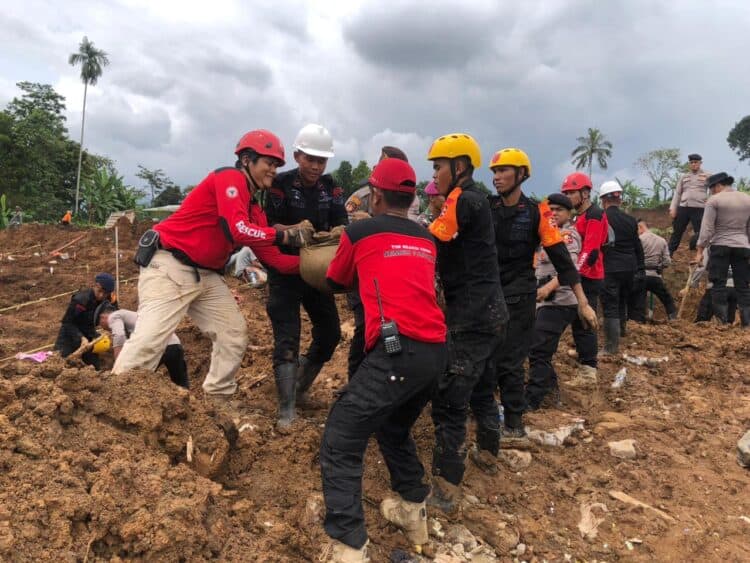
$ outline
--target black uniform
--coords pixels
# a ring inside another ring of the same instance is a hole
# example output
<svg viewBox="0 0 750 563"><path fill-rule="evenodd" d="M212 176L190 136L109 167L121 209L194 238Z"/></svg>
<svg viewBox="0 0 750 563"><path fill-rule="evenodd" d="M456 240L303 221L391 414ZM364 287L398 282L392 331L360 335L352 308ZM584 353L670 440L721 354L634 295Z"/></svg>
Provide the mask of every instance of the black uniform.
<svg viewBox="0 0 750 563"><path fill-rule="evenodd" d="M300 304L305 308L313 325L312 332L313 340L305 356L312 364L322 364L330 359L340 339L340 327L338 314L333 296L319 291L305 283L299 275L283 275L269 267L269 279L270 295L267 305L267 311L272 323L274 338L273 362L275 367L284 363L297 361L300 337ZM322 175L314 187L303 187L297 168L277 175L266 202L265 209L269 225L292 225L308 219L318 231L328 231L335 226L347 224L347 214L344 205L344 190L336 185L330 175ZM280 246L282 253L295 255L299 253L299 248Z"/></svg>
<svg viewBox="0 0 750 563"><path fill-rule="evenodd" d="M97 337L94 315L97 307L101 302L96 300L93 289L89 288L76 292L72 297L70 303L63 317L58 335L54 347L63 357L67 357L80 347L82 336L91 341ZM99 365L99 357L91 351L83 354L81 358L84 363L92 365L98 369Z"/></svg>
<svg viewBox="0 0 750 563"><path fill-rule="evenodd" d="M624 212L618 206L610 206L605 211L610 226L614 234L614 243L608 245L603 248L605 277L602 301L605 319L619 319L622 327L626 321L628 308L637 309L637 299L641 289L641 285L645 283L645 268L643 248L638 234L637 223L636 219Z"/></svg>
<svg viewBox="0 0 750 563"><path fill-rule="evenodd" d="M473 389L477 386L493 389L496 381L492 359L503 340L508 314L500 284L497 258L491 214L486 194L472 182L461 188L462 192L455 205L455 214L458 230L456 236L448 241L438 241L438 271L443 288L446 307L446 318L449 334L449 355L448 370L440 379L432 407L432 416L435 427L436 440L431 471L455 485L460 484L465 470L466 419ZM471 403L477 423L477 442L485 449L492 449L499 441L498 408L493 394L489 392Z"/></svg>
<svg viewBox="0 0 750 563"><path fill-rule="evenodd" d="M499 196L490 198L501 283L509 315L506 340L495 358L497 374L496 383L490 388L476 387L472 399L472 406L478 402L485 401L488 394L494 393L495 386L499 386L505 414L505 426L514 429L522 428L522 415L526 407L525 398L524 363L527 357L532 339L535 314L537 281L534 272L533 259L537 248L543 243L547 252L557 271L561 285L571 285L579 282L578 272L558 231L556 242L542 240L542 233L547 234L549 223L543 223L537 202L522 194L516 206L506 207Z"/></svg>

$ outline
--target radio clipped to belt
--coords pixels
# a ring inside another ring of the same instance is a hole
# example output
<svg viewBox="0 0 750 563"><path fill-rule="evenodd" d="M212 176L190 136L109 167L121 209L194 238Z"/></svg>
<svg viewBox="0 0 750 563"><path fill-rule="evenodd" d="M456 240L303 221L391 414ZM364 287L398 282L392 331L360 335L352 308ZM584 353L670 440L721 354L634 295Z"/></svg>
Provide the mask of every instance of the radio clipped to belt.
<svg viewBox="0 0 750 563"><path fill-rule="evenodd" d="M391 320L386 323L379 290L379 285L377 279L374 279L374 281L379 310L381 325L381 337L383 340L385 350L388 355L393 355L400 354L402 351L398 329L395 321Z"/></svg>
<svg viewBox="0 0 750 563"><path fill-rule="evenodd" d="M134 262L141 267L147 267L150 263L154 255L159 248L159 233L154 230L150 229L143 233L143 234L139 240L138 247L134 258Z"/></svg>

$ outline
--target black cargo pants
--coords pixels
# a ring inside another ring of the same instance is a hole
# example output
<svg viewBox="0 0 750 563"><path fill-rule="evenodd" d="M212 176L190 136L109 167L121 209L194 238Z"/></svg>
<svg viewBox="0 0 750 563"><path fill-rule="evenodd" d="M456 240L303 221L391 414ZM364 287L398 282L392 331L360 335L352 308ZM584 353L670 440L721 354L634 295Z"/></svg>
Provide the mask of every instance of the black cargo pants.
<svg viewBox="0 0 750 563"><path fill-rule="evenodd" d="M333 404L325 426L320 452L321 471L326 512L324 527L329 536L356 549L361 548L367 540L362 501L363 458L370 437L374 433L391 477L391 488L405 500L411 502L423 502L429 492L429 486L423 482L424 470L416 451L411 429L432 395L439 376L446 371L447 351L445 344L423 343L401 335L402 353L392 356L387 355L381 342L367 354L359 368Z"/></svg>
<svg viewBox="0 0 750 563"><path fill-rule="evenodd" d="M447 370L441 376L432 404L432 417L435 428L435 442L432 465L432 473L455 485L460 484L465 471L467 420L470 403L477 422L477 441L480 448L489 450L496 454L499 449L500 433L497 404L494 395L497 382L493 360L503 339L501 334L465 332L450 332L448 345L449 355ZM479 386L483 391L475 400L471 394Z"/></svg>
<svg viewBox="0 0 750 563"><path fill-rule="evenodd" d="M274 367L284 363L294 362L298 360L301 327L300 312L300 305L304 306L312 324L312 342L305 355L312 364L323 364L331 358L340 339L340 323L338 313L333 295L321 292L305 283L299 275L273 275L269 283L270 293L266 308L272 324L274 339L273 362Z"/></svg>

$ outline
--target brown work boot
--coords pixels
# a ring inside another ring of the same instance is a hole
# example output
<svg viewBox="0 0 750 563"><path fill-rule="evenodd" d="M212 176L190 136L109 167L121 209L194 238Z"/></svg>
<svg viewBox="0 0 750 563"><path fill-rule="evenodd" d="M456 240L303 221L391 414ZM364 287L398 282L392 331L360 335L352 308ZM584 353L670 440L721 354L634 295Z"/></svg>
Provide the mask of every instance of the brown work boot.
<svg viewBox="0 0 750 563"><path fill-rule="evenodd" d="M358 549L353 548L337 540L332 540L324 549L318 560L324 563L370 563L370 558L368 553L369 539L362 548Z"/></svg>
<svg viewBox="0 0 750 563"><path fill-rule="evenodd" d="M498 473L497 460L497 456L488 451L489 450L480 449L476 446L471 448L469 455L472 460L477 467L484 472L490 475L494 475Z"/></svg>
<svg viewBox="0 0 750 563"><path fill-rule="evenodd" d="M383 500L380 506L380 511L383 517L403 530L412 544L416 546L421 546L429 541L427 527L426 510L425 501L417 503L407 501L399 497L390 497Z"/></svg>
<svg viewBox="0 0 750 563"><path fill-rule="evenodd" d="M572 388L591 388L597 386L597 369L591 366L585 365L579 365L576 371L574 378L565 382L565 385Z"/></svg>
<svg viewBox="0 0 750 563"><path fill-rule="evenodd" d="M454 485L443 478L439 476L434 476L432 482L432 489L431 493L426 500L426 504L438 508L448 514L457 510L461 497L461 489L459 485Z"/></svg>

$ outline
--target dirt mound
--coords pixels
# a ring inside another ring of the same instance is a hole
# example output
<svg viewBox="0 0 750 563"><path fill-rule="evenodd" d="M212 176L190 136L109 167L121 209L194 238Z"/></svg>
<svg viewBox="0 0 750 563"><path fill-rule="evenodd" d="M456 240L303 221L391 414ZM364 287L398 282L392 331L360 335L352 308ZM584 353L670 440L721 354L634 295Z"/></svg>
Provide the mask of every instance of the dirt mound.
<svg viewBox="0 0 750 563"><path fill-rule="evenodd" d="M57 358L40 365L11 361L0 364L0 561L202 561L315 561L326 538L321 526L322 502L318 455L322 427L336 390L345 383L347 343L339 347L313 388L311 400L288 436L275 432L275 393L270 356L271 330L265 312L265 292L238 286L230 281L240 296L252 340L238 377L239 389L233 409L234 434L226 418L204 402L200 386L208 366L210 343L188 320L177 331L187 350L191 392L172 386L164 372L120 376L67 365ZM488 476L469 463L462 509L454 517L431 511L434 549L441 561L491 560L626 560L630 561L745 560L750 549L750 473L735 462L735 442L750 426L750 334L737 328L684 322L628 326L622 350L630 357L603 360L596 393L564 393L562 407L527 415L534 438L559 445L532 443L522 451L503 451L497 476ZM0 232L0 248L14 250L40 241L46 253L83 233L87 244L71 246L76 255L55 265L70 277L41 278L50 258L41 256L0 261L0 302L12 304L85 285L96 270L113 269L112 231L74 231L28 225L17 236ZM52 341L67 301L66 297L1 313L0 348L4 357ZM411 550L404 536L382 520L376 507L389 492L388 473L374 444L367 453L363 492L374 561L387 561L394 549ZM431 420L426 412L414 429L421 458L428 466L433 442ZM129 258L143 226L121 233L124 277L136 275ZM563 382L572 376L576 364L566 353L571 341L566 335L554 363ZM675 294L686 277L688 250L680 250L670 283ZM135 286L123 285L121 300L134 308ZM625 367L625 385L611 388L616 373ZM632 450L615 443L634 440ZM342 317L349 318L342 301Z"/></svg>

